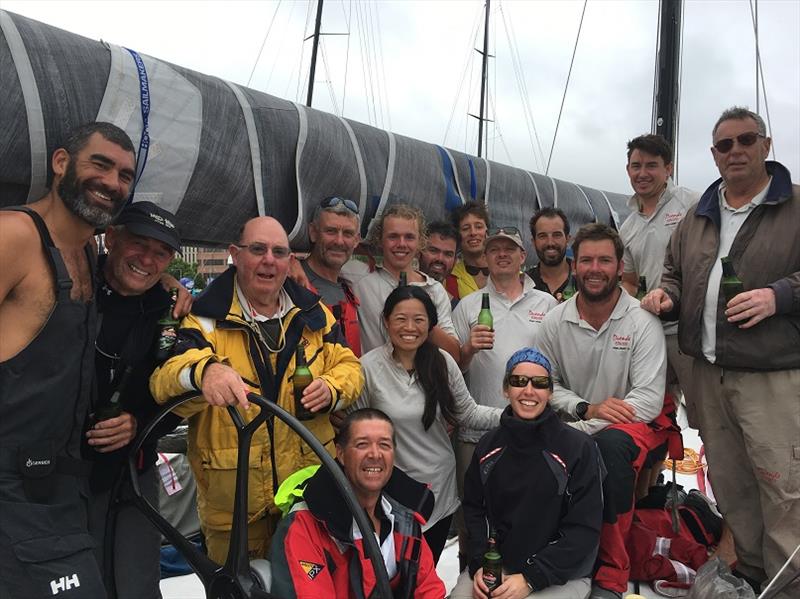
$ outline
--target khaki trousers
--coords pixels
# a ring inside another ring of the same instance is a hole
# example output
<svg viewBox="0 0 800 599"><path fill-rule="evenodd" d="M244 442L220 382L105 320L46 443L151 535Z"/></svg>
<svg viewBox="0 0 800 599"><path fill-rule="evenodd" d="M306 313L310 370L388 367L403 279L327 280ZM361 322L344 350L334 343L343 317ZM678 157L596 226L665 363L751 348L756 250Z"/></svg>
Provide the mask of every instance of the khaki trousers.
<svg viewBox="0 0 800 599"><path fill-rule="evenodd" d="M666 335L667 363L667 373L666 377L667 389L673 396L676 402L676 408L682 393L686 407L688 423L691 428L698 428L695 404L697 400L694 397L692 382L693 358L681 352L678 346L678 334Z"/></svg>
<svg viewBox="0 0 800 599"><path fill-rule="evenodd" d="M263 558L268 559L270 542L280 518L280 514L267 513L264 517L248 524L248 555L249 559ZM204 534L207 548L208 557L219 564L224 564L227 558L231 534L230 530L221 530L209 528L200 524Z"/></svg>
<svg viewBox="0 0 800 599"><path fill-rule="evenodd" d="M739 571L757 580L774 577L800 542L800 369L766 372L726 370L698 358L694 363L693 376L698 395L697 410L709 468L709 477L720 509L734 536ZM800 557L788 569L794 573L800 567ZM795 586L781 596L797 596Z"/></svg>

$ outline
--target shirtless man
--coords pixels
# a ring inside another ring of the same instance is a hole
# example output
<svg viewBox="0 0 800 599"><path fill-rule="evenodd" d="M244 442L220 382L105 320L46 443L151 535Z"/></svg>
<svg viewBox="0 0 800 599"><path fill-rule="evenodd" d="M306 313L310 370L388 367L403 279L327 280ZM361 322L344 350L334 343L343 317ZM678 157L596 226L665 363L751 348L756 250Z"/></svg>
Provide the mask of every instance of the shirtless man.
<svg viewBox="0 0 800 599"><path fill-rule="evenodd" d="M80 440L92 386L94 351L87 351L94 341L95 313L93 302L93 233L109 224L126 203L135 174L135 149L125 132L110 123L91 123L77 128L52 156L53 181L49 193L23 210L0 211L0 430L0 501L5 516L0 520L0 598L57 595L67 598L105 598L101 577L92 552L92 542L86 527L87 467L80 459Z"/></svg>

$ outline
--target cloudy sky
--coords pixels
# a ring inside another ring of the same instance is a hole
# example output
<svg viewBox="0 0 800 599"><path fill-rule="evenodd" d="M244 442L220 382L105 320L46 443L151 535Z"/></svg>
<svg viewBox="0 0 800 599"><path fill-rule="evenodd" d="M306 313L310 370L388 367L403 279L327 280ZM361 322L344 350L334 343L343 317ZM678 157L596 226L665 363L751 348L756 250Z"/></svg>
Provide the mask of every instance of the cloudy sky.
<svg viewBox="0 0 800 599"><path fill-rule="evenodd" d="M313 107L419 139L476 154L477 122L466 113L478 114L480 58L474 49L482 44L483 0L326 1L324 7L322 31L332 34L324 38L316 79ZM316 1L190 1L27 1L1 0L0 7L88 37L127 46L149 55L290 100L305 101L311 43L302 39L312 34ZM586 8L573 70L548 174L615 192L630 193L624 169L626 140L650 130L658 14L658 2L643 0L591 0ZM490 28L489 117L495 121L488 131L488 158L538 172L545 172L584 1L494 0ZM686 0L684 14L681 107L677 165L679 184L702 190L718 176L709 151L711 127L722 109L735 104L756 107L756 53L750 0ZM776 158L790 169L796 182L800 179L800 0L759 0L757 5L761 58ZM766 117L764 93L760 94L760 112Z"/></svg>

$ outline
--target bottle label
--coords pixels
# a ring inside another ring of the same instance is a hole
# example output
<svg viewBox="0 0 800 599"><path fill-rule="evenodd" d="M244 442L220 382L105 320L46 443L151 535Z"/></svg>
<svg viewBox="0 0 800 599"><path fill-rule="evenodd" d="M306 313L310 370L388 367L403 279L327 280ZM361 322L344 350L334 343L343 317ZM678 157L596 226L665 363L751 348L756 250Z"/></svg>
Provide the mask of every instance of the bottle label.
<svg viewBox="0 0 800 599"><path fill-rule="evenodd" d="M158 350L167 350L173 347L177 338L177 334L174 326L172 326L163 328L159 336L158 341Z"/></svg>
<svg viewBox="0 0 800 599"><path fill-rule="evenodd" d="M494 572L490 572L484 571L482 575L483 581L486 586L491 590L492 590L498 586L497 578Z"/></svg>

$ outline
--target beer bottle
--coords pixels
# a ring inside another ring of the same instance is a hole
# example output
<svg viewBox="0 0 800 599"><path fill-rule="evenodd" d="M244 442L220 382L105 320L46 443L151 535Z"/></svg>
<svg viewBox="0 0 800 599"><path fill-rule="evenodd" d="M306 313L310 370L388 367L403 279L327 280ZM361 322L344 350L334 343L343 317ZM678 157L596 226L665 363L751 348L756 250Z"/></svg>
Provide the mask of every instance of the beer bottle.
<svg viewBox="0 0 800 599"><path fill-rule="evenodd" d="M399 280L398 287L408 286L407 272L402 270L399 274Z"/></svg>
<svg viewBox="0 0 800 599"><path fill-rule="evenodd" d="M502 584L502 558L496 546L496 533L492 530L488 539L488 547L484 557L482 571L482 579L490 593Z"/></svg>
<svg viewBox="0 0 800 599"><path fill-rule="evenodd" d="M490 298L489 293L484 292L482 295L481 308L477 320L477 324L483 325L487 326L490 330L493 330L493 316L490 307Z"/></svg>
<svg viewBox="0 0 800 599"><path fill-rule="evenodd" d="M176 341L179 322L173 316L174 309L177 301L178 292L177 288L170 288L170 302L169 306L157 323L157 331L154 354L156 359L159 363L163 362L170 356Z"/></svg>
<svg viewBox="0 0 800 599"><path fill-rule="evenodd" d="M639 284L635 298L641 300L647 293L647 285L646 276L639 276Z"/></svg>
<svg viewBox="0 0 800 599"><path fill-rule="evenodd" d="M566 301L575 295L576 291L575 282L571 273L568 278L568 281L566 286L563 290L561 294L561 302Z"/></svg>
<svg viewBox="0 0 800 599"><path fill-rule="evenodd" d="M295 370L292 378L295 407L295 417L302 422L313 418L315 414L305 407L302 403L303 392L313 380L313 376L307 364L304 347L302 342L297 344L295 360Z"/></svg>
<svg viewBox="0 0 800 599"><path fill-rule="evenodd" d="M93 417L94 422L98 422L120 416L122 412L122 405L120 402L121 395L128 383L133 367L129 364L124 370L119 383L109 399L96 407Z"/></svg>
<svg viewBox="0 0 800 599"><path fill-rule="evenodd" d="M737 275L734 268L730 257L726 256L721 258L723 272L721 282L722 291L725 298L726 305L734 297L740 293L744 292L744 285Z"/></svg>

